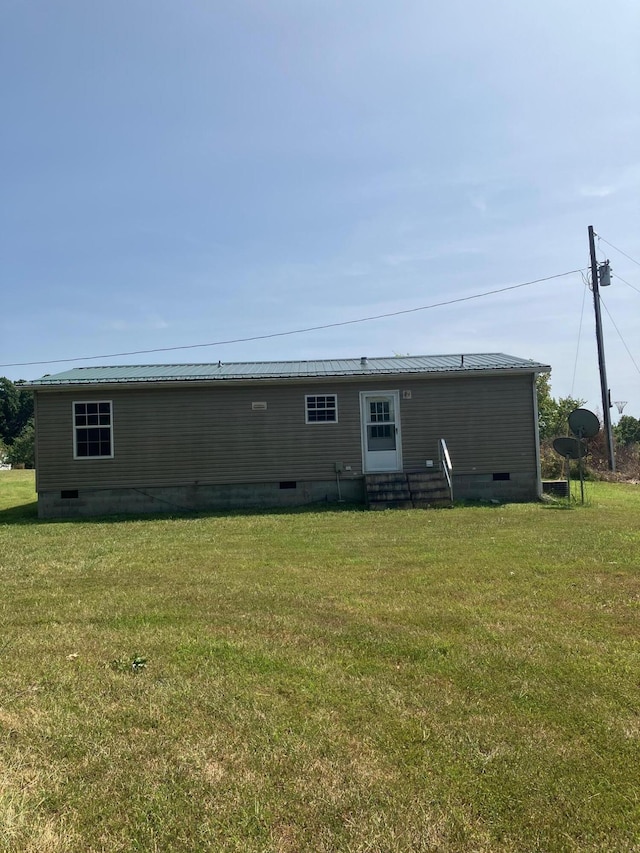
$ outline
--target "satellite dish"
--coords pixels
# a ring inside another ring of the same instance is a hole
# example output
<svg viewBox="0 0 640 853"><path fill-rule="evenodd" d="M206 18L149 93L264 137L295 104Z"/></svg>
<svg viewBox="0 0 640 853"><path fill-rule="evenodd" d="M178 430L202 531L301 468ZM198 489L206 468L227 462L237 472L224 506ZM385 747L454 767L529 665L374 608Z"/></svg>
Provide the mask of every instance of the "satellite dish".
<svg viewBox="0 0 640 853"><path fill-rule="evenodd" d="M600 423L598 418L592 411L582 408L578 408L570 413L568 417L569 426L573 434L580 437L590 438L595 436L600 431Z"/></svg>
<svg viewBox="0 0 640 853"><path fill-rule="evenodd" d="M585 456L587 451L586 444L582 441L573 437L560 437L553 440L553 447L556 452L564 458L579 459Z"/></svg>

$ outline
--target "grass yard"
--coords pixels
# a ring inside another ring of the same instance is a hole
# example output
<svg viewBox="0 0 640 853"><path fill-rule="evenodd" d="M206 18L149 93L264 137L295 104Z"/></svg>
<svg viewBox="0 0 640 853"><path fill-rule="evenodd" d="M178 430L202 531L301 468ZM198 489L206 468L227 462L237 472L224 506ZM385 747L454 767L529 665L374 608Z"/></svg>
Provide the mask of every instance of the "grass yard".
<svg viewBox="0 0 640 853"><path fill-rule="evenodd" d="M0 850L15 853L229 851L248 853L461 851L640 851L640 669L639 648L640 556L640 486L588 484L589 506L567 509L539 504L380 512L334 509L76 522L37 522L32 471L0 472Z"/></svg>

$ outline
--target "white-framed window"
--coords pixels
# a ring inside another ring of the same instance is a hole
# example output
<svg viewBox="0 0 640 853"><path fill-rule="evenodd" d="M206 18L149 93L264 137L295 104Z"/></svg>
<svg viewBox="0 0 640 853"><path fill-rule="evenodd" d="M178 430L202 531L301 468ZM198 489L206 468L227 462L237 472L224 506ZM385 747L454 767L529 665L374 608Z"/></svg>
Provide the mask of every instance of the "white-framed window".
<svg viewBox="0 0 640 853"><path fill-rule="evenodd" d="M82 459L109 458L113 457L113 407L111 401L73 401L73 451L75 459Z"/></svg>
<svg viewBox="0 0 640 853"><path fill-rule="evenodd" d="M335 423L338 421L337 394L305 395L305 415L307 424L322 423Z"/></svg>

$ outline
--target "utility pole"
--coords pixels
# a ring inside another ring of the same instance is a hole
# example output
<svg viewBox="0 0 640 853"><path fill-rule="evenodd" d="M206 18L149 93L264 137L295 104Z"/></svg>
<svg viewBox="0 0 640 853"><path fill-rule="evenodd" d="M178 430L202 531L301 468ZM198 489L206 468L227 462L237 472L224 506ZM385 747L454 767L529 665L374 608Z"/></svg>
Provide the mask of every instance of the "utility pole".
<svg viewBox="0 0 640 853"><path fill-rule="evenodd" d="M603 416L609 466L610 471L615 471L615 459L610 410L610 394L607 381L601 315L599 285L599 274L596 255L593 226L589 226L588 230L592 284L594 304L597 348L602 401Z"/></svg>

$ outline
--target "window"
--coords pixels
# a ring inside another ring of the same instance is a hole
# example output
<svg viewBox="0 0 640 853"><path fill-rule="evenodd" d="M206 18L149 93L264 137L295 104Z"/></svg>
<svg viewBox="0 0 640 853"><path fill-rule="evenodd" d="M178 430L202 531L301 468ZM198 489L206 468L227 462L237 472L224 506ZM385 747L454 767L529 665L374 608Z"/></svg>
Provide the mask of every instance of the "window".
<svg viewBox="0 0 640 853"><path fill-rule="evenodd" d="M333 423L337 422L337 395L333 394L326 394L324 395L306 395L305 399L306 403L306 423Z"/></svg>
<svg viewBox="0 0 640 853"><path fill-rule="evenodd" d="M113 457L112 404L109 400L98 402L73 402L74 430L74 458L106 458Z"/></svg>

